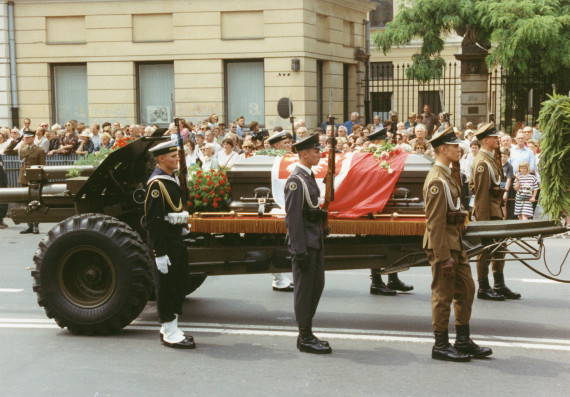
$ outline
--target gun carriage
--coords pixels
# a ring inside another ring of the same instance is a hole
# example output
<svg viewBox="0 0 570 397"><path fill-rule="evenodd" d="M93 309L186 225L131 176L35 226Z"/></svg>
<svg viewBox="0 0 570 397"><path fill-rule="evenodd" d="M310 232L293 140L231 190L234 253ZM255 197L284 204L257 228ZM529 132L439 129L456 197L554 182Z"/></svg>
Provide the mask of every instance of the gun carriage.
<svg viewBox="0 0 570 397"><path fill-rule="evenodd" d="M154 166L147 150L162 137L144 137L110 154L98 167L86 166L79 169L80 176L66 179L65 183L49 181L64 178L69 167L34 166L25 170L30 187L0 189L0 202L14 204L9 213L14 222L58 222L41 241L34 257L35 268L32 272L38 302L57 323L75 333L104 334L115 332L126 326L140 314L152 294L152 261L145 243L146 234L142 225L146 181ZM277 207L271 193L271 169L275 158L266 156L255 156L238 161L227 173L232 189L231 211L220 213L193 213L188 220L193 229L188 242L189 257L188 270L193 276L187 291L188 295L196 290L208 276L221 275L286 272L291 270L290 256L284 242L286 232L283 216L270 213ZM419 155L410 155L383 212L356 219L330 219L331 233L325 240L325 270L381 268L384 274L429 264L421 247L425 224L422 197L423 182L433 160ZM499 241L518 245L522 250L514 260L534 259L541 256L542 237L563 232L567 229L552 222L473 222L466 228L465 245L470 257L486 249L499 249ZM528 243L527 238L537 238L538 248Z"/></svg>

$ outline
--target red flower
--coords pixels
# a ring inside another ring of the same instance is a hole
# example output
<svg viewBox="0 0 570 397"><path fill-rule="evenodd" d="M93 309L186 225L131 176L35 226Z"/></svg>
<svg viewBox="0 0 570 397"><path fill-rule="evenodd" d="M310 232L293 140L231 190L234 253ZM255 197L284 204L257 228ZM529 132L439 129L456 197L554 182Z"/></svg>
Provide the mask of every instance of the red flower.
<svg viewBox="0 0 570 397"><path fill-rule="evenodd" d="M201 189L205 192L209 191L208 190L208 186L207 188L206 186Z"/></svg>
<svg viewBox="0 0 570 397"><path fill-rule="evenodd" d="M201 187L199 185L195 185L194 188L196 190L197 190Z"/></svg>
<svg viewBox="0 0 570 397"><path fill-rule="evenodd" d="M229 193L231 191L231 187L227 187L227 192Z"/></svg>
<svg viewBox="0 0 570 397"><path fill-rule="evenodd" d="M208 203L208 199L206 198L205 198L201 201L203 201L203 203L207 204Z"/></svg>
<svg viewBox="0 0 570 397"><path fill-rule="evenodd" d="M189 200L187 204L188 206L189 207L190 207L194 204L190 201Z"/></svg>
<svg viewBox="0 0 570 397"><path fill-rule="evenodd" d="M212 186L213 184L213 183L210 179L207 183L208 186Z"/></svg>
<svg viewBox="0 0 570 397"><path fill-rule="evenodd" d="M396 156L397 155L401 153L401 149L397 147L397 148L394 149L393 152Z"/></svg>
<svg viewBox="0 0 570 397"><path fill-rule="evenodd" d="M212 204L213 208L218 208L218 202L215 202Z"/></svg>
<svg viewBox="0 0 570 397"><path fill-rule="evenodd" d="M224 190L220 190L220 194L223 195L225 194L225 191Z"/></svg>
<svg viewBox="0 0 570 397"><path fill-rule="evenodd" d="M211 192L210 190L210 194L213 198L215 195L215 191L212 190Z"/></svg>
<svg viewBox="0 0 570 397"><path fill-rule="evenodd" d="M220 185L217 183L213 186L216 188L219 188Z"/></svg>
<svg viewBox="0 0 570 397"><path fill-rule="evenodd" d="M201 178L197 178L196 183L201 183L202 179Z"/></svg>
<svg viewBox="0 0 570 397"><path fill-rule="evenodd" d="M226 182L225 179L221 179L219 182L220 185L223 186L227 183Z"/></svg>
<svg viewBox="0 0 570 397"><path fill-rule="evenodd" d="M199 176L202 174L202 170L197 170L196 174Z"/></svg>
<svg viewBox="0 0 570 397"><path fill-rule="evenodd" d="M200 198L200 194L196 194L195 197L197 199L199 199Z"/></svg>

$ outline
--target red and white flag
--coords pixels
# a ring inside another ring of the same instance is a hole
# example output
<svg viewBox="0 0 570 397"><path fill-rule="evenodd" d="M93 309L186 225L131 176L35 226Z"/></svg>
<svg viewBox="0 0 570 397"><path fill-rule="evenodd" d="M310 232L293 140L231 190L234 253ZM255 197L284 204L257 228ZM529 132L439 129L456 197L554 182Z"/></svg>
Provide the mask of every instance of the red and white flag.
<svg viewBox="0 0 570 397"><path fill-rule="evenodd" d="M335 200L329 204L329 213L332 217L345 218L354 218L381 211L390 197L396 183L404 167L408 153L404 152L393 155L389 160L390 168L388 169L381 167L379 160L375 159L372 153L364 153L356 152L346 154L340 153L336 155L335 181ZM277 157L272 168L272 193L277 204L284 210L284 188L288 177L298 162L298 156L294 154L288 154L282 157ZM317 166L312 167L322 197L326 189L323 181L327 171L328 158L323 156Z"/></svg>

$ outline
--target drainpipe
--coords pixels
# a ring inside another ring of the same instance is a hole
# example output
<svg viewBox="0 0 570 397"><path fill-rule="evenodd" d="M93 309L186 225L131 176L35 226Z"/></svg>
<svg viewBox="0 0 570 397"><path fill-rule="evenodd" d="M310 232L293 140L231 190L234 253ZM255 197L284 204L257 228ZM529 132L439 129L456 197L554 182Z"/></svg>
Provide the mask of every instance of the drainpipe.
<svg viewBox="0 0 570 397"><path fill-rule="evenodd" d="M365 98L364 102L365 106L365 118L367 124L371 123L371 115L370 92L370 86L369 88L370 73L370 22L366 20L364 21L365 27L365 35L366 45L365 52L369 55L366 61L365 68Z"/></svg>
<svg viewBox="0 0 570 397"><path fill-rule="evenodd" d="M10 68L11 86L11 108L12 126L19 126L19 116L18 93L17 89L16 66L15 41L14 24L14 1L8 1L8 17L9 39Z"/></svg>

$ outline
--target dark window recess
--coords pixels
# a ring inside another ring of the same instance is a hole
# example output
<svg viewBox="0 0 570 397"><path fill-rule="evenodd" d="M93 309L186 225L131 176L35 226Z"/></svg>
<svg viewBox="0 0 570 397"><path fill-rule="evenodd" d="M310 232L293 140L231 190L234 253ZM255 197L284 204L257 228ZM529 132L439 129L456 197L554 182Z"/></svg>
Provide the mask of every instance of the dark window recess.
<svg viewBox="0 0 570 397"><path fill-rule="evenodd" d="M436 90L437 91L419 91L419 101L418 108L420 109L420 113L423 113L423 105L428 104L432 113L438 115L442 110L442 105L440 99L440 92Z"/></svg>
<svg viewBox="0 0 570 397"><path fill-rule="evenodd" d="M393 0L370 0L373 2L378 4L376 10L370 12L369 16L370 20L370 24L371 28L381 28L385 27L388 22L392 21L393 17Z"/></svg>
<svg viewBox="0 0 570 397"><path fill-rule="evenodd" d="M392 109L392 92L371 92L372 112L372 116L380 116L381 120L387 120L389 117L389 113Z"/></svg>
<svg viewBox="0 0 570 397"><path fill-rule="evenodd" d="M392 62L372 62L370 65L370 80L375 80L394 79L394 67Z"/></svg>

